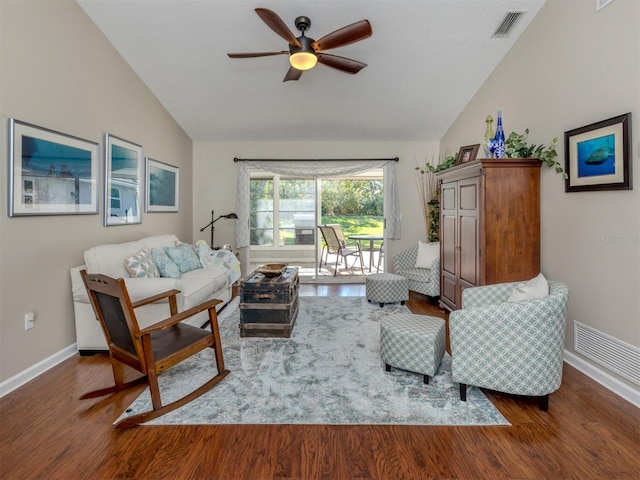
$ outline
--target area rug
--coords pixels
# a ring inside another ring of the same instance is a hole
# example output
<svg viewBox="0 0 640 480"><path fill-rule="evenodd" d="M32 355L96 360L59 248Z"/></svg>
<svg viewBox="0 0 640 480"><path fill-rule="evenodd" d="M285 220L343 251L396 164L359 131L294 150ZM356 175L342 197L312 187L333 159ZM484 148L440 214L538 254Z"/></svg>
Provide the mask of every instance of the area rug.
<svg viewBox="0 0 640 480"><path fill-rule="evenodd" d="M390 313L409 313L408 308L397 304L386 305L382 308L361 297L301 297L298 317L291 338L241 338L239 334L239 317L238 300L231 302L220 316L220 329L226 368L232 372L217 386L194 401L147 424L164 425L191 424L335 424L458 425L510 425L478 387L467 388L467 402L460 401L458 385L451 382L451 359L446 353L438 372L428 385L424 384L422 375L395 369L387 373L380 357L380 319ZM167 403L202 384L210 377L214 363L212 351L208 349L161 374L159 381L163 402ZM152 407L147 388L120 418L142 412Z"/></svg>

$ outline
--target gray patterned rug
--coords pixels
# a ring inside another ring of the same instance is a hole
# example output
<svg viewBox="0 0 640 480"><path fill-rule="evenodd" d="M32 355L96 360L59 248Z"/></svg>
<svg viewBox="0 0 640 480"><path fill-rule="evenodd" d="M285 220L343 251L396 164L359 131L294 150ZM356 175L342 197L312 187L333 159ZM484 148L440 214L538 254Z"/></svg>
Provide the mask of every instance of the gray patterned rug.
<svg viewBox="0 0 640 480"><path fill-rule="evenodd" d="M231 373L217 386L191 403L147 424L368 424L443 425L510 425L478 388L470 387L467 392L467 402L460 402L458 387L451 382L450 357L446 353L437 374L428 385L424 385L422 375L397 370L387 373L380 358L379 323L382 316L391 312L409 312L407 307L397 304L380 306L368 303L363 297L301 297L299 314L291 338L239 338L239 312L236 298L220 315L220 327L225 363ZM165 372L159 378L163 400L166 404L209 379L214 363L212 352L208 349ZM120 418L150 409L150 399L147 388Z"/></svg>

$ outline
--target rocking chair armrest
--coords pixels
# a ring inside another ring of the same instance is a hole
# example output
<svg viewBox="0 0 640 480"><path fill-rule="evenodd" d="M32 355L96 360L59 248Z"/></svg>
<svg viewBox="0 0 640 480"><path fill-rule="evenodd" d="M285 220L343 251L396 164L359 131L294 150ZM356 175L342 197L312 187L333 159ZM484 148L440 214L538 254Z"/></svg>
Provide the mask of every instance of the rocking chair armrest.
<svg viewBox="0 0 640 480"><path fill-rule="evenodd" d="M140 330L138 336L140 337L176 324L205 310L207 310L222 302L220 299L212 299L170 317L166 318L166 319Z"/></svg>
<svg viewBox="0 0 640 480"><path fill-rule="evenodd" d="M132 303L132 307L135 308L162 300L166 298L178 295L182 291L175 289L173 289L168 291L142 299Z"/></svg>

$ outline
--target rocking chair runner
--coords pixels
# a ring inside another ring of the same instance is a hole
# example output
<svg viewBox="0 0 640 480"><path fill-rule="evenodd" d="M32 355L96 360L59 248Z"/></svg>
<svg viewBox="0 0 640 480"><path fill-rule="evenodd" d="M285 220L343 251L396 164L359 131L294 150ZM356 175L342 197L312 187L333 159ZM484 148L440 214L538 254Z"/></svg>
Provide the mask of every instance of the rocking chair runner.
<svg viewBox="0 0 640 480"><path fill-rule="evenodd" d="M345 241L340 239L333 225L318 225L324 240L324 244L321 256L321 261L326 247L326 252L325 265L327 264L329 254L336 255L336 261L334 273L334 276L336 276L338 265L341 259L343 259L346 267L348 268L347 257L352 256L356 257L353 262L352 269L359 257L361 270L364 274L362 253L358 244L349 245ZM342 232L341 227L339 232Z"/></svg>
<svg viewBox="0 0 640 480"><path fill-rule="evenodd" d="M151 420L182 406L198 397L218 384L230 372L225 369L215 307L222 300L213 299L178 314L176 296L179 290L172 290L135 302L131 302L124 281L99 274L89 274L83 269L81 274L96 316L102 327L108 346L115 385L85 394L80 399L93 398L124 390L147 380L149 386L153 409L124 419L116 424L115 428L126 428ZM158 374L206 348L214 348L217 374L200 387L183 397L163 406L158 385ZM168 298L170 317L140 330L134 311L135 308ZM198 328L181 322L186 319L208 309L210 330ZM144 376L128 383L124 382L124 364L144 374Z"/></svg>

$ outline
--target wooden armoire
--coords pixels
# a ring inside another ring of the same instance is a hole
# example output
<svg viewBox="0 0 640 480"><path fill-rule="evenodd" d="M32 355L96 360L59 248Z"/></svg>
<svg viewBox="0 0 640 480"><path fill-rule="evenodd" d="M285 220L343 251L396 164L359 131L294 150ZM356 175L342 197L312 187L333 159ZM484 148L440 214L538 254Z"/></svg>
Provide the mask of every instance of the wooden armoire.
<svg viewBox="0 0 640 480"><path fill-rule="evenodd" d="M540 272L540 173L541 161L537 159L505 159L480 159L444 170L436 175L440 185L440 228L441 266L440 277L441 305L448 310L460 309L462 292L467 287L507 282L529 280Z"/></svg>

